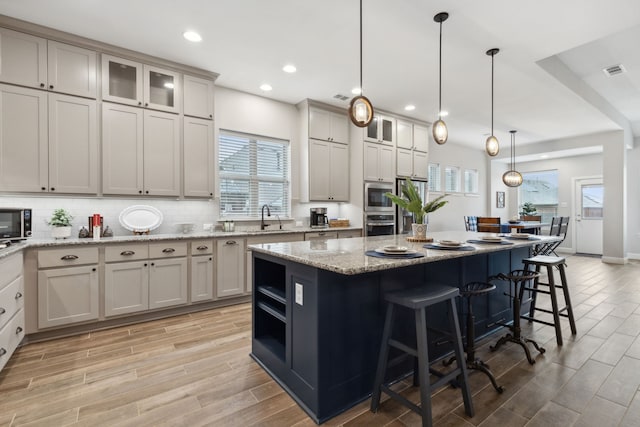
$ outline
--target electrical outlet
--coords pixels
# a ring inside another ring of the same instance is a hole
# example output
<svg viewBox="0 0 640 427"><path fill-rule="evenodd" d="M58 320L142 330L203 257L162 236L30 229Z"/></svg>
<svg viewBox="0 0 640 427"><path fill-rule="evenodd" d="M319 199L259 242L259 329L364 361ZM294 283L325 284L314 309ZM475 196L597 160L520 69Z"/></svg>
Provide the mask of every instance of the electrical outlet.
<svg viewBox="0 0 640 427"><path fill-rule="evenodd" d="M303 285L299 283L295 283L295 303L302 306L303 304Z"/></svg>

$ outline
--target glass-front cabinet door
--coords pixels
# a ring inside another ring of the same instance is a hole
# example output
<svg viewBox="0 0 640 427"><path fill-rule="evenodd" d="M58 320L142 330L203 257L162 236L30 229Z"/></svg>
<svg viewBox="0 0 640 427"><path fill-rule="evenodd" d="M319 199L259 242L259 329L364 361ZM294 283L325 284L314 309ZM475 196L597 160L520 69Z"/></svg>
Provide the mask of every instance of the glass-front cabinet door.
<svg viewBox="0 0 640 427"><path fill-rule="evenodd" d="M181 99L180 92L181 85L180 74L167 70L146 65L144 67L144 107L170 112L178 113L179 109L178 100Z"/></svg>
<svg viewBox="0 0 640 427"><path fill-rule="evenodd" d="M142 106L143 101L142 64L132 61L107 55L102 55L102 96L103 100L138 106Z"/></svg>
<svg viewBox="0 0 640 427"><path fill-rule="evenodd" d="M102 55L102 94L103 100L174 113L180 113L181 85L181 77L180 73L108 55Z"/></svg>

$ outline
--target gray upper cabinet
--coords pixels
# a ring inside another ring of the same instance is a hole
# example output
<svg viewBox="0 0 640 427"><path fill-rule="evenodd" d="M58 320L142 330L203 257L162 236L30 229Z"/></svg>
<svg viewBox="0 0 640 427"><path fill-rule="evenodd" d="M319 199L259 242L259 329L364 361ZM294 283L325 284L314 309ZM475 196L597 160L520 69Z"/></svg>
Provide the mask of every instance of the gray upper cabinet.
<svg viewBox="0 0 640 427"><path fill-rule="evenodd" d="M19 85L96 99L96 52L86 49L45 39L16 31L0 28L0 81Z"/></svg>
<svg viewBox="0 0 640 427"><path fill-rule="evenodd" d="M5 191L34 192L50 192L92 194L97 192L97 109L95 100L50 93L37 90L7 85L0 85L0 119L2 123L0 137L0 190Z"/></svg>
<svg viewBox="0 0 640 427"><path fill-rule="evenodd" d="M315 139L333 142L349 143L349 124L347 115L343 112L339 112L330 111L313 107L309 107L309 137Z"/></svg>
<svg viewBox="0 0 640 427"><path fill-rule="evenodd" d="M104 100L174 113L180 113L181 88L182 84L180 74L172 71L113 56L102 54L102 96Z"/></svg>
<svg viewBox="0 0 640 427"><path fill-rule="evenodd" d="M213 97L214 85L213 81L188 75L184 75L183 80L184 91L183 102L183 112L185 116L198 117L208 119L213 119L214 111L214 101Z"/></svg>
<svg viewBox="0 0 640 427"><path fill-rule="evenodd" d="M158 196L178 196L180 192L180 151L179 136L180 122L178 116L166 113L144 110L137 108L113 104L103 104L103 194L133 195L140 194Z"/></svg>
<svg viewBox="0 0 640 427"><path fill-rule="evenodd" d="M191 197L202 197L209 198L213 197L214 183L214 134L213 123L211 120L189 117L184 117L183 128L183 156L184 196Z"/></svg>

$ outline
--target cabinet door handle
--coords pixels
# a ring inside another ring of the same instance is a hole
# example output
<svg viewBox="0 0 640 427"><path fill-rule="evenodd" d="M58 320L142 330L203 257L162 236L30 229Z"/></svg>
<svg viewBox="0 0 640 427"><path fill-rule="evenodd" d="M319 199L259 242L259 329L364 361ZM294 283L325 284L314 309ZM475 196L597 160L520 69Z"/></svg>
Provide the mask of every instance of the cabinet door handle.
<svg viewBox="0 0 640 427"><path fill-rule="evenodd" d="M142 105L142 101L141 103L139 100L138 105Z"/></svg>
<svg viewBox="0 0 640 427"><path fill-rule="evenodd" d="M123 251L119 254L122 256L131 256L135 254L135 252L130 250L125 250L127 251Z"/></svg>
<svg viewBox="0 0 640 427"><path fill-rule="evenodd" d="M23 330L23 328L19 326L16 329L16 335L20 334Z"/></svg>
<svg viewBox="0 0 640 427"><path fill-rule="evenodd" d="M50 84L49 89L54 89L54 87L55 86L51 85Z"/></svg>
<svg viewBox="0 0 640 427"><path fill-rule="evenodd" d="M40 83L40 87L43 88L45 87L45 84L44 83Z"/></svg>
<svg viewBox="0 0 640 427"><path fill-rule="evenodd" d="M323 236L327 233L321 232L317 234L319 235L317 236Z"/></svg>
<svg viewBox="0 0 640 427"><path fill-rule="evenodd" d="M161 251L164 253L169 254L175 252L175 249L173 248L166 248Z"/></svg>
<svg viewBox="0 0 640 427"><path fill-rule="evenodd" d="M77 260L79 257L76 255L66 255L61 257L61 260L66 261Z"/></svg>
<svg viewBox="0 0 640 427"><path fill-rule="evenodd" d="M16 301L17 300L23 297L23 294L21 292L17 292L15 296Z"/></svg>
<svg viewBox="0 0 640 427"><path fill-rule="evenodd" d="M210 256L209 261L212 261L212 257L211 258Z"/></svg>
<svg viewBox="0 0 640 427"><path fill-rule="evenodd" d="M0 307L0 315L5 314L6 312L6 310L4 308Z"/></svg>
<svg viewBox="0 0 640 427"><path fill-rule="evenodd" d="M5 355L7 353L6 349L2 348L0 348L0 357Z"/></svg>
<svg viewBox="0 0 640 427"><path fill-rule="evenodd" d="M237 242L233 240L228 240L227 242L226 240L226 245L233 245L237 244Z"/></svg>
<svg viewBox="0 0 640 427"><path fill-rule="evenodd" d="M152 261L151 266L155 266L155 262L154 264Z"/></svg>
<svg viewBox="0 0 640 427"><path fill-rule="evenodd" d="M204 245L200 245L202 246L199 246L198 245L197 250L207 250L208 248L208 246Z"/></svg>

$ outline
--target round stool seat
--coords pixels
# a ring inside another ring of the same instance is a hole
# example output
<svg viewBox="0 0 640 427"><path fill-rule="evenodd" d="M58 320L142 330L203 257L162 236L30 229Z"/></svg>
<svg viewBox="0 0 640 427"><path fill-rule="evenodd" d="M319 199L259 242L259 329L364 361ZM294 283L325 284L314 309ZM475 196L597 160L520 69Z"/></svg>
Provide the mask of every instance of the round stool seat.
<svg viewBox="0 0 640 427"><path fill-rule="evenodd" d="M463 297L470 297L487 293L492 291L497 287L493 284L484 282L469 282L460 288L460 295Z"/></svg>
<svg viewBox="0 0 640 427"><path fill-rule="evenodd" d="M517 282L533 280L539 277L541 273L537 272L528 270L523 270L514 270L507 274L502 274L504 273L498 274L500 278Z"/></svg>

